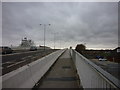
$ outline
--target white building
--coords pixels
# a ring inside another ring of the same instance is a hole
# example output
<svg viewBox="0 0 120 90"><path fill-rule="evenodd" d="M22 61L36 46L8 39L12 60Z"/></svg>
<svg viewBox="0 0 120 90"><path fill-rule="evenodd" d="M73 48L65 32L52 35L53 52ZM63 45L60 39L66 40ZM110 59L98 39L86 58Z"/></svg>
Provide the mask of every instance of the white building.
<svg viewBox="0 0 120 90"><path fill-rule="evenodd" d="M29 39L29 40L25 37L26 38L22 39L20 46L21 47L30 47L34 45L34 42L33 41Z"/></svg>

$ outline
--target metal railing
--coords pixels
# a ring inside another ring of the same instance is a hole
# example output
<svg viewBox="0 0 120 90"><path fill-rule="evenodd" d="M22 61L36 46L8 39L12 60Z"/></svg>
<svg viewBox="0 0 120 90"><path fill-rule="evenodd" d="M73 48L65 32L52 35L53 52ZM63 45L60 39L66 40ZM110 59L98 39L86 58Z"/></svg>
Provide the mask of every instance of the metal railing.
<svg viewBox="0 0 120 90"><path fill-rule="evenodd" d="M103 69L92 62L86 58L76 51L71 49L70 52L73 60L76 66L78 75L79 75L81 82L82 85L84 89L87 88L100 88L109 89L107 88L112 89L110 88L115 89L120 89L120 81L116 78L107 72L103 70Z"/></svg>

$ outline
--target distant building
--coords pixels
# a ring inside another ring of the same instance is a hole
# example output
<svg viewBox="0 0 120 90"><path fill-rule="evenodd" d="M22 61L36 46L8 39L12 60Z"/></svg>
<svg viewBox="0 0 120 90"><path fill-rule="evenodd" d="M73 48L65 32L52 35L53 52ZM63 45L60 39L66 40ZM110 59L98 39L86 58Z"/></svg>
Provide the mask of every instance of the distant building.
<svg viewBox="0 0 120 90"><path fill-rule="evenodd" d="M20 47L30 47L34 45L34 42L31 40L26 38L26 37L24 38L23 38L21 42Z"/></svg>

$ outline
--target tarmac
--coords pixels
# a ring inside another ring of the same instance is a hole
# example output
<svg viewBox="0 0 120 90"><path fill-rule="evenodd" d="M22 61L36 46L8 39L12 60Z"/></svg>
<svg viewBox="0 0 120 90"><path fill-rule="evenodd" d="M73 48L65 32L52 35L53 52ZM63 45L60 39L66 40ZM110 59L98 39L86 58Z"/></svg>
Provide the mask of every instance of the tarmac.
<svg viewBox="0 0 120 90"><path fill-rule="evenodd" d="M80 84L79 80L80 81L78 76L76 72L76 69L74 63L71 58L70 54L70 50L69 49L65 51L58 59L55 63L45 75L40 81L39 84L38 88L80 88Z"/></svg>
<svg viewBox="0 0 120 90"><path fill-rule="evenodd" d="M115 77L120 80L120 63L113 62L109 61L100 61L97 59L90 59L91 61L95 63L95 64L99 66L106 71Z"/></svg>

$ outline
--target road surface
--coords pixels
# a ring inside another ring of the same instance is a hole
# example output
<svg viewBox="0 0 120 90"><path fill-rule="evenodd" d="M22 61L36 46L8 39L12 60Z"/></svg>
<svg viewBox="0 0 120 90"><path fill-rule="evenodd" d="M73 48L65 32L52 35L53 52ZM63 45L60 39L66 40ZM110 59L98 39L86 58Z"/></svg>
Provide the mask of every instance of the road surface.
<svg viewBox="0 0 120 90"><path fill-rule="evenodd" d="M2 55L2 75L6 74L12 71L25 65L39 59L39 58L44 57L44 56L49 54L57 50L54 50L50 49L52 50L48 50L44 51L42 50L32 51L26 52L16 53L4 55Z"/></svg>
<svg viewBox="0 0 120 90"><path fill-rule="evenodd" d="M95 63L95 64L99 66L106 71L111 74L115 77L119 79L120 81L120 63L118 63L107 61L100 61L97 59L90 59L91 61Z"/></svg>

